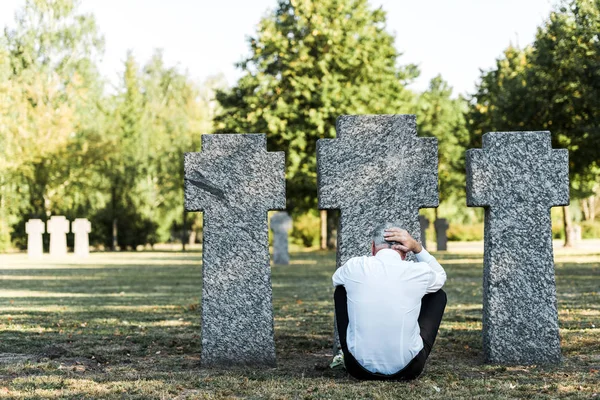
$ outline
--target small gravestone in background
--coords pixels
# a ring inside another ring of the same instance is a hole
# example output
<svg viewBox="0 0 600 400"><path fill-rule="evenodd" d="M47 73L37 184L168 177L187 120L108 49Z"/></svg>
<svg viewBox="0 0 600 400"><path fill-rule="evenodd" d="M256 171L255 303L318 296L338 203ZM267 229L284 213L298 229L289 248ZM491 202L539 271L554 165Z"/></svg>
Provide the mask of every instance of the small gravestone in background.
<svg viewBox="0 0 600 400"><path fill-rule="evenodd" d="M26 221L25 229L28 236L27 243L27 251L29 259L41 259L43 254L43 240L42 236L45 231L45 226L44 222L40 219L30 219L27 223Z"/></svg>
<svg viewBox="0 0 600 400"><path fill-rule="evenodd" d="M572 228L572 232L573 242L576 244L580 244L582 241L582 229L581 225L574 225Z"/></svg>
<svg viewBox="0 0 600 400"><path fill-rule="evenodd" d="M415 115L349 115L339 117L336 125L337 137L333 139L320 139L317 143L318 199L320 209L341 209L338 234L337 261L338 268L352 257L369 255L371 251L372 231L378 225L384 222L398 222L417 240L421 239L418 211L423 207L438 207L437 171L438 167L437 142L435 138L417 138L416 119ZM334 352L339 348L336 324L335 331Z"/></svg>
<svg viewBox="0 0 600 400"><path fill-rule="evenodd" d="M185 154L184 160L185 180L185 210L190 211L204 211L203 240L202 341L201 363L205 366L258 365L275 365L274 334L268 239L268 210L285 209L284 153L267 152L265 134L213 134L202 136L202 152Z"/></svg>
<svg viewBox="0 0 600 400"><path fill-rule="evenodd" d="M273 233L273 263L281 265L289 265L288 233L292 228L292 219L287 212L278 212L273 214L270 220L270 226Z"/></svg>
<svg viewBox="0 0 600 400"><path fill-rule="evenodd" d="M426 232L428 228L430 223L429 219L422 215L419 215L420 235L420 241L423 247L427 249L426 240Z"/></svg>
<svg viewBox="0 0 600 400"><path fill-rule="evenodd" d="M67 247L66 236L69 231L69 222L65 216L52 216L47 223L47 231L50 235L50 255L56 257L65 256L67 253Z"/></svg>
<svg viewBox="0 0 600 400"><path fill-rule="evenodd" d="M447 251L447 229L449 228L449 224L445 218L440 218L435 220L434 225L435 229L437 246L436 251Z"/></svg>
<svg viewBox="0 0 600 400"><path fill-rule="evenodd" d="M91 231L91 223L85 218L78 218L73 221L71 230L74 234L74 252L76 256L81 257L89 257L89 234Z"/></svg>
<svg viewBox="0 0 600 400"><path fill-rule="evenodd" d="M566 205L569 201L568 150L552 150L550 132L494 132L483 135L483 149L472 149L467 151L467 205L473 207L485 207L484 273L483 302L483 340L485 357L488 362L525 364L554 363L561 360L553 254L550 210L551 206Z"/></svg>

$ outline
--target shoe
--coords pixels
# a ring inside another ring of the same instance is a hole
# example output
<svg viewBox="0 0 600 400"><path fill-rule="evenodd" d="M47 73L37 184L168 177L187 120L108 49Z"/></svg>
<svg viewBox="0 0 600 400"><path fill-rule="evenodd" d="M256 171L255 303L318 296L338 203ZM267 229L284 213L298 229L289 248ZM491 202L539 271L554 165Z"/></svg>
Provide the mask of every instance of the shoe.
<svg viewBox="0 0 600 400"><path fill-rule="evenodd" d="M331 370L332 369L345 368L344 361L344 356L342 350L339 350L337 354L334 357L330 365Z"/></svg>

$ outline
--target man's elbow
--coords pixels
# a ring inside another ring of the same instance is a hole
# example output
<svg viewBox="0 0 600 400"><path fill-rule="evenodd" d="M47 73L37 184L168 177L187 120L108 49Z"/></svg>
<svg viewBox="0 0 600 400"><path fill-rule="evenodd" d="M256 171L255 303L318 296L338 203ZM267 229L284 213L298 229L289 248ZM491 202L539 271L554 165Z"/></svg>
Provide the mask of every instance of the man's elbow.
<svg viewBox="0 0 600 400"><path fill-rule="evenodd" d="M447 279L447 275L446 275L445 271L444 271L440 273L439 272L437 281L438 281L439 288L443 287L445 284Z"/></svg>

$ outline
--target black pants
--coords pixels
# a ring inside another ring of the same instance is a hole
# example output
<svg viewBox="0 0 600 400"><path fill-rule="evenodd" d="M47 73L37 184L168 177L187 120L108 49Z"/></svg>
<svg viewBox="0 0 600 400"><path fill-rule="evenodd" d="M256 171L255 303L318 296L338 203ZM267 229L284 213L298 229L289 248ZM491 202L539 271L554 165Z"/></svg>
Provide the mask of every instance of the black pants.
<svg viewBox="0 0 600 400"><path fill-rule="evenodd" d="M406 367L394 374L390 375L378 373L373 373L362 367L354 357L348 350L346 335L349 322L347 306L347 295L344 286L337 286L334 295L336 318L340 342L344 356L344 363L349 374L358 379L367 380L409 380L416 379L421 373L435 341L445 308L447 301L446 293L441 289L437 292L425 295L422 299L422 303L418 320L421 335L424 345L423 349L414 357Z"/></svg>

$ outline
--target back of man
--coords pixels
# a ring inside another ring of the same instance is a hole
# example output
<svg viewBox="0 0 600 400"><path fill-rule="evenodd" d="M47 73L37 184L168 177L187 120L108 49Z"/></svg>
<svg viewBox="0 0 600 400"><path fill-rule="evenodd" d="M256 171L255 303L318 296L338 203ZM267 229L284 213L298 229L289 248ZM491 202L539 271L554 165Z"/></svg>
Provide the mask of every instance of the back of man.
<svg viewBox="0 0 600 400"><path fill-rule="evenodd" d="M422 298L428 293L437 292L445 282L446 276L442 267L426 250L415 246L417 262L403 260L406 253L380 245L376 247L374 242L373 248L374 256L352 258L335 272L333 279L334 286L344 286L347 300L347 330L339 334L345 334L344 341L348 350L354 358L363 368L372 373L392 375L406 367L424 348L419 319L422 309ZM427 355L433 343L427 346Z"/></svg>
<svg viewBox="0 0 600 400"><path fill-rule="evenodd" d="M431 278L431 269L426 263L403 261L395 251L388 249L380 250L374 257L357 257L348 261L344 268L340 268L333 279L335 283L345 285L348 301L349 326L347 332L348 349L364 368L372 372L392 374L404 367L424 347L419 332L418 319L422 298L425 294Z"/></svg>

